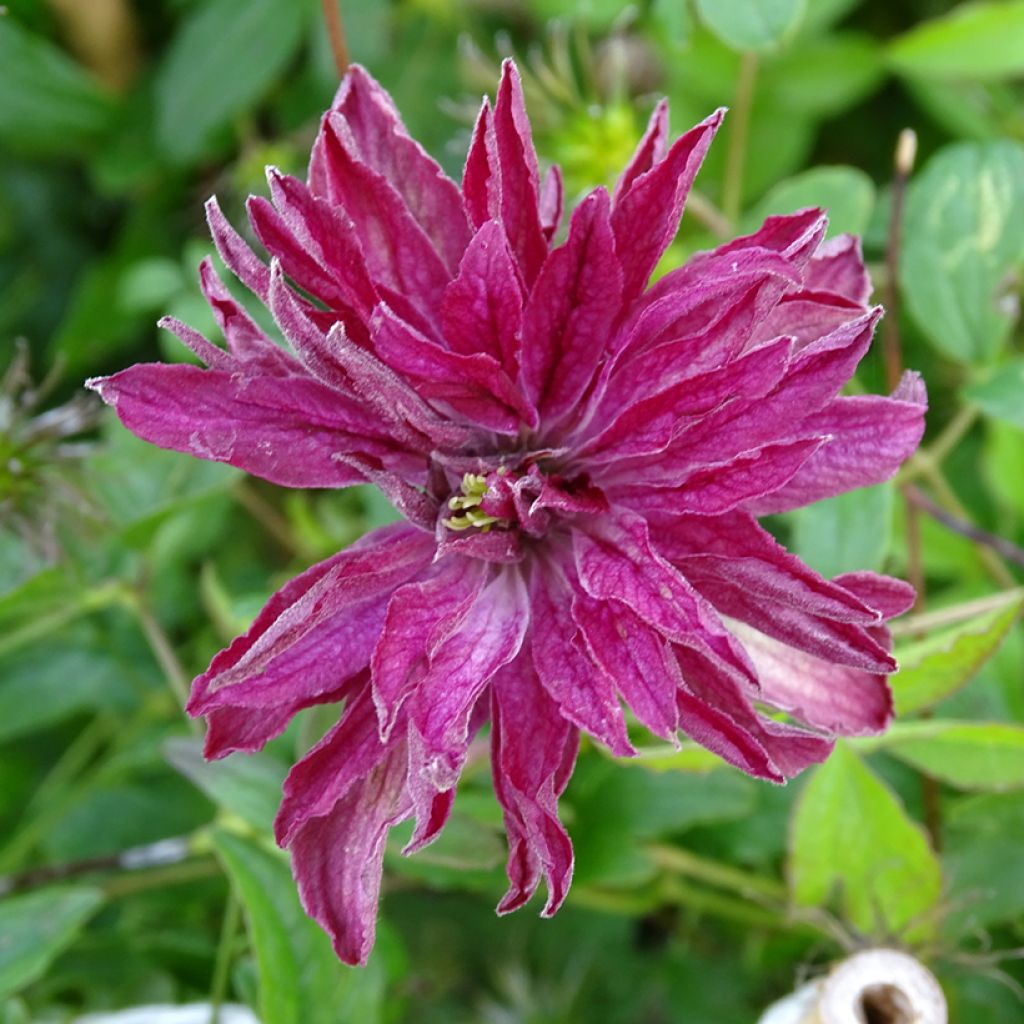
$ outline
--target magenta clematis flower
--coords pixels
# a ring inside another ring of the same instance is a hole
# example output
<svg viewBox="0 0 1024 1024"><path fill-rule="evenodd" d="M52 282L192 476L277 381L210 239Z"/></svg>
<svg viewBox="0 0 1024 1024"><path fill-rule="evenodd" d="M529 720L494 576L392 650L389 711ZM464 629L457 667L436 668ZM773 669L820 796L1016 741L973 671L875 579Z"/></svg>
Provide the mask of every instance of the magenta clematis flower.
<svg viewBox="0 0 1024 1024"><path fill-rule="evenodd" d="M497 911L523 906L544 878L549 916L565 899L574 864L571 843L556 813L583 730L618 756L633 754L623 703L651 733L673 742L680 731L751 775L780 782L828 755L834 736L878 733L892 716L885 675L895 669L884 621L909 607L913 591L903 582L863 571L825 580L786 551L755 519L889 478L920 442L925 404L922 381L909 373L892 396L838 396L869 345L880 310L866 305L871 289L855 238L823 241L826 219L818 209L769 219L758 232L694 257L647 289L653 269L674 235L691 183L723 116L719 111L669 145L662 102L612 194L597 188L575 206L564 241L556 244L562 201L558 170L540 178L516 69L506 62L495 105L483 102L459 187L408 135L387 93L358 66L348 73L315 141L307 183L270 170L271 199L250 198L249 221L271 259L262 263L210 200L209 221L222 260L271 311L292 352L265 336L204 261L201 284L228 343L224 351L176 320L164 321L207 366L143 364L91 383L133 432L157 445L232 464L282 486L335 488L369 480L382 488L406 520L374 532L288 583L195 682L188 710L208 719L207 756L259 750L303 707L343 703L339 723L291 770L276 826L278 841L290 849L302 899L347 963L364 962L372 946L385 840L392 825L415 818L409 853L434 840L447 819L471 739L489 722L494 784L508 830L510 886Z"/></svg>

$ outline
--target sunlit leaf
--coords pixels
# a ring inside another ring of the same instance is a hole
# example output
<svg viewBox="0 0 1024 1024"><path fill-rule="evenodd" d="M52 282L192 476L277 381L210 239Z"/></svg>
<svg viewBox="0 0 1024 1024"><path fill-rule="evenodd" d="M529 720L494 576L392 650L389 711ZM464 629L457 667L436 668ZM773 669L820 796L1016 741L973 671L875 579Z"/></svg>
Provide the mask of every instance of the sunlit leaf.
<svg viewBox="0 0 1024 1024"><path fill-rule="evenodd" d="M921 828L908 815L898 799L845 744L840 744L827 762L815 771L798 798L792 823L789 874L792 896L797 905L825 906L837 896L844 918L862 933L881 938L901 933L908 939L928 932L927 917L941 896L940 866Z"/></svg>
<svg viewBox="0 0 1024 1024"><path fill-rule="evenodd" d="M1024 787L1024 727L1001 723L930 720L897 724L880 740L880 746L889 753L928 774L961 789L999 792Z"/></svg>
<svg viewBox="0 0 1024 1024"><path fill-rule="evenodd" d="M908 75L952 79L993 79L1014 76L1024 72L1024 2L980 2L960 4L941 17L920 23L893 41L889 51L890 62L895 69Z"/></svg>
<svg viewBox="0 0 1024 1024"><path fill-rule="evenodd" d="M896 713L900 716L929 707L955 692L968 682L997 649L1024 605L1024 594L1020 594L1003 606L975 615L952 627L929 635L923 639L897 645L896 654L900 669L890 680L893 691Z"/></svg>

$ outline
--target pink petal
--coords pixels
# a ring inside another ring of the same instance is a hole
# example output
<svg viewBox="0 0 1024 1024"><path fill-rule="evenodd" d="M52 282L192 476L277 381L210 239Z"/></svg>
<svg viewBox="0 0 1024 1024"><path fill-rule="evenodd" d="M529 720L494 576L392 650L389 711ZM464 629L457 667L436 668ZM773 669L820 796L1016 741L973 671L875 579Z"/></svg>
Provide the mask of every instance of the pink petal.
<svg viewBox="0 0 1024 1024"><path fill-rule="evenodd" d="M530 607L525 585L517 568L501 568L479 593L457 629L446 637L431 654L429 663L408 703L410 723L423 739L425 759L419 770L437 790L445 790L454 785L462 766L469 737L469 720L475 704L493 675L518 655L530 621Z"/></svg>
<svg viewBox="0 0 1024 1024"><path fill-rule="evenodd" d="M218 252L227 268L251 291L263 301L266 302L269 286L269 270L230 224L221 211L216 196L207 201L205 209L210 230Z"/></svg>
<svg viewBox="0 0 1024 1024"><path fill-rule="evenodd" d="M332 108L343 116L351 132L360 159L390 182L401 195L409 211L442 256L450 273L454 272L470 239L470 231L459 189L420 144L410 137L389 95L362 66L354 65L344 78Z"/></svg>
<svg viewBox="0 0 1024 1024"><path fill-rule="evenodd" d="M538 166L518 72L511 59L503 63L501 77L493 114L493 136L496 161L500 176L500 212L511 248L517 259L527 286L532 285L548 250L539 211L540 191Z"/></svg>
<svg viewBox="0 0 1024 1024"><path fill-rule="evenodd" d="M866 306L872 293L872 284L863 260L860 239L848 234L842 234L823 243L807 266L805 273L805 288L812 291L831 292L862 306Z"/></svg>
<svg viewBox="0 0 1024 1024"><path fill-rule="evenodd" d="M388 603L386 616L372 658L373 699L379 715L381 734L385 739L393 728L401 706L426 673L430 660L444 641L459 628L486 581L485 562L446 557L431 575L397 589Z"/></svg>
<svg viewBox="0 0 1024 1024"><path fill-rule="evenodd" d="M530 659L520 657L497 674L491 686L492 710L491 750L495 792L502 806L509 843L507 871L511 887L497 907L499 915L511 912L528 902L543 876L547 883L548 897L542 916L552 916L564 900L572 878L573 854L570 839L558 818L557 803L571 775L578 746L578 731L563 718L537 678Z"/></svg>
<svg viewBox="0 0 1024 1024"><path fill-rule="evenodd" d="M601 741L616 755L626 757L636 753L627 736L625 719L615 693L612 676L601 669L590 656L572 613L572 592L560 565L535 562L530 589L532 623L529 638L530 650L537 676L546 691L557 704L562 717Z"/></svg>
<svg viewBox="0 0 1024 1024"><path fill-rule="evenodd" d="M923 435L926 404L922 389L914 388L915 375L907 375L902 398L899 388L891 398L873 395L836 398L820 412L806 418L799 429L830 436L830 441L818 451L784 488L768 497L751 502L748 510L760 515L790 510L860 487L876 484L891 478L902 464L917 448Z"/></svg>
<svg viewBox="0 0 1024 1024"><path fill-rule="evenodd" d="M496 144L494 138L494 122L489 99L484 97L474 129L468 151L463 175L462 188L464 201L472 223L479 229L490 219L501 220L500 197L500 181L497 168Z"/></svg>
<svg viewBox="0 0 1024 1024"><path fill-rule="evenodd" d="M557 165L551 165L548 169L541 187L539 203L539 210L543 235L549 244L557 232L560 225L563 211L563 182L561 172Z"/></svg>
<svg viewBox="0 0 1024 1024"><path fill-rule="evenodd" d="M328 932L337 955L345 962L353 965L365 963L373 945L385 846L389 829L409 816L411 808L404 787L406 771L405 750L400 746L393 748L378 769L353 786L326 816L309 819L296 833L290 843L293 870L305 910Z"/></svg>
<svg viewBox="0 0 1024 1024"><path fill-rule="evenodd" d="M442 301L441 320L443 336L454 352L469 355L482 352L494 357L514 380L518 374L523 295L517 270L501 224L488 220L479 230L466 250L456 278L447 288Z"/></svg>
<svg viewBox="0 0 1024 1024"><path fill-rule="evenodd" d="M629 190L617 200L611 219L616 248L624 273L624 297L628 300L636 297L643 290L656 264L676 233L687 195L709 145L721 122L724 112L720 110L679 138L664 158L634 180Z"/></svg>
<svg viewBox="0 0 1024 1024"><path fill-rule="evenodd" d="M692 738L750 774L778 782L794 776L810 765L823 761L831 751L833 744L830 740L785 723L774 721L759 714L752 705L746 682L727 666L692 649L676 648L683 677L683 687L679 692L680 727Z"/></svg>
<svg viewBox="0 0 1024 1024"><path fill-rule="evenodd" d="M524 312L521 365L524 385L529 398L548 422L556 421L574 410L593 378L601 360L611 326L621 307L622 277L609 222L609 200L605 191L595 190L574 210L567 242L551 254L537 280Z"/></svg>
<svg viewBox="0 0 1024 1024"><path fill-rule="evenodd" d="M784 375L790 358L791 340L779 337L732 362L669 384L661 390L630 405L600 434L581 449L593 465L623 457L656 453L663 449L677 433L736 396L748 400L769 393ZM616 475L614 463L603 480L620 476L628 480L644 480L631 469Z"/></svg>
<svg viewBox="0 0 1024 1024"><path fill-rule="evenodd" d="M356 155L357 145L345 120L338 114L328 114L317 145L322 147L328 197L331 202L341 206L353 223L371 278L409 299L428 319L434 315L451 274L430 239L413 217L400 194L386 177L362 162Z"/></svg>
<svg viewBox="0 0 1024 1024"><path fill-rule="evenodd" d="M830 660L822 660L770 637L746 625L735 623L733 628L747 650L757 670L763 699L772 706L791 713L801 720L835 735L874 735L884 730L892 718L892 697L884 675L839 665Z"/></svg>
<svg viewBox="0 0 1024 1024"><path fill-rule="evenodd" d="M195 680L187 711L196 716L224 706L269 707L286 705L336 688L367 666L382 624L390 593L425 570L433 553L429 536L403 523L375 531L353 546L320 563L289 582L269 600L248 631L215 656L207 670Z"/></svg>
<svg viewBox="0 0 1024 1024"><path fill-rule="evenodd" d="M617 181L613 195L613 201L617 204L629 193L637 179L644 175L665 157L668 146L668 101L662 98L657 104L650 117L645 131L638 144L634 153Z"/></svg>
<svg viewBox="0 0 1024 1024"><path fill-rule="evenodd" d="M785 486L824 444L821 438L771 444L743 454L727 462L699 470L686 477L677 488L614 487L608 488L615 501L643 514L664 513L675 515L692 514L717 517L752 500L759 500Z"/></svg>
<svg viewBox="0 0 1024 1024"><path fill-rule="evenodd" d="M642 724L656 735L674 742L678 724L676 691L681 683L679 670L668 643L622 604L593 599L579 591L573 598L572 614L592 658L614 682L622 697Z"/></svg>
<svg viewBox="0 0 1024 1024"><path fill-rule="evenodd" d="M588 525L587 532L580 529L573 530L573 544L579 580L586 593L594 599L620 602L674 643L703 650L731 665L738 672L753 678L753 672L742 650L722 623L714 610L671 565L659 556L650 543L647 525L642 517L616 507L612 512Z"/></svg>
<svg viewBox="0 0 1024 1024"><path fill-rule="evenodd" d="M139 364L110 377L93 379L87 384L112 406L128 429L151 443L213 461L226 462L272 482L290 487L343 487L363 479L336 458L338 453L348 450L371 450L384 460L392 454L404 460L356 402L310 378L251 377L187 365Z"/></svg>
<svg viewBox="0 0 1024 1024"><path fill-rule="evenodd" d="M914 603L916 595L914 589L910 584L895 578L866 571L857 571L843 574L834 578L833 583L852 593L867 606L878 611L882 618L887 619L896 617L910 610Z"/></svg>
<svg viewBox="0 0 1024 1024"><path fill-rule="evenodd" d="M521 422L536 427L536 414L494 357L483 352L464 354L443 349L398 317L387 305L382 303L374 313L371 323L372 342L378 356L407 380L414 382L418 393L426 398L443 401L465 417L486 428L508 434L518 434Z"/></svg>

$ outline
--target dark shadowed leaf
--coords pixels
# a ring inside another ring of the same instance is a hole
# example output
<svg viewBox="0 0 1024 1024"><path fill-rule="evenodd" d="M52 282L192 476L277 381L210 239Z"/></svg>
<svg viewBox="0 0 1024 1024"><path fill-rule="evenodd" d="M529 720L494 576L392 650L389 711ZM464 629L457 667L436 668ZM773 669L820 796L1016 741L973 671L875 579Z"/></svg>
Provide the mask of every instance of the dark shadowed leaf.
<svg viewBox="0 0 1024 1024"><path fill-rule="evenodd" d="M1024 256L1024 144L1005 140L991 143L962 143L942 149L912 184L908 196L900 271L909 309L934 346L947 355L966 363L984 363L996 356L1005 343L1017 315L1014 274Z"/></svg>
<svg viewBox="0 0 1024 1024"><path fill-rule="evenodd" d="M311 6L308 0L294 0L285 4L277 0L215 0L197 7L178 32L158 73L156 89L157 107L157 140L167 155L178 163L189 163L202 156L215 133L264 96L298 47Z"/></svg>
<svg viewBox="0 0 1024 1024"><path fill-rule="evenodd" d="M0 997L6 997L40 977L58 954L74 941L83 926L103 902L103 895L98 889L82 886L55 886L20 896L9 897L0 902Z"/></svg>

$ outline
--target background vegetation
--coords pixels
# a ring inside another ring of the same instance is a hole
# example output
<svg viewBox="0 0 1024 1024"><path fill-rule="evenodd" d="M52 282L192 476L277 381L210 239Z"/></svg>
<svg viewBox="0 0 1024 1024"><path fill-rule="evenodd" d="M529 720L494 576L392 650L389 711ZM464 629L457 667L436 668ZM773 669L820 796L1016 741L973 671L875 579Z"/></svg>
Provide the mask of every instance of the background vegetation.
<svg viewBox="0 0 1024 1024"><path fill-rule="evenodd" d="M834 229L861 232L888 315L888 359L923 370L932 396L926 445L897 481L780 518L773 526L809 563L829 574L870 566L923 580L923 607L898 629L897 724L885 738L844 744L830 762L782 790L750 780L690 746L678 754L650 747L636 763L616 763L587 747L564 803L579 862L569 905L550 923L529 912L495 920L505 850L484 758L471 765L445 838L410 861L389 854L379 944L365 972L341 968L318 929L301 915L287 865L268 832L285 768L325 724L307 716L262 755L206 766L180 705L189 678L246 623L277 584L392 515L374 493L281 492L229 469L147 447L79 397L80 379L147 358L185 359L185 350L153 327L164 312L213 332L193 276L208 251L201 202L214 191L239 225L246 193L263 190L267 162L301 174L310 142L338 81L316 0L9 0L0 22L0 348L0 620L0 1022L64 1021L85 1010L203 999L249 1002L265 1022L740 1023L841 952L874 942L903 943L933 963L959 1021L986 1024L1022 1020L1024 920L1024 633L1015 622L1024 599L1024 368L1018 319L1024 238L1024 3L923 0L578 0L343 0L350 51L391 90L412 131L457 175L473 107L495 84L501 55L519 54L542 159L563 164L571 194L615 176L659 94L669 95L676 132L725 103L733 110L706 166L670 263L774 212L829 205ZM895 140L905 126L916 130L920 150L906 199L902 247L889 246ZM878 345L855 384L883 391L888 371Z"/></svg>

